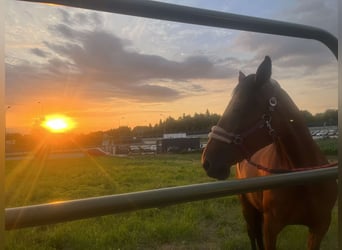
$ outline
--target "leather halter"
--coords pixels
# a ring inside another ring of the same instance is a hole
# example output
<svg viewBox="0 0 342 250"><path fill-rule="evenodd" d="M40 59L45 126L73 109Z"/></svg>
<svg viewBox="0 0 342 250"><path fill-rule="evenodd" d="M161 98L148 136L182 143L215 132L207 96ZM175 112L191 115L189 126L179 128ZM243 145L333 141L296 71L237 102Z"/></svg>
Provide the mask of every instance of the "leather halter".
<svg viewBox="0 0 342 250"><path fill-rule="evenodd" d="M228 132L224 129L217 125L212 127L211 131L208 135L209 139L213 139L229 144L233 144L239 146L243 150L248 160L252 156L243 143L245 139L252 134L256 133L260 129L265 128L268 130L268 134L274 139L276 136L275 131L271 125L272 118L271 113L274 112L277 105L277 100L274 96L269 99L269 103L268 112L265 112L262 116L256 123L255 125L250 128L239 134Z"/></svg>
<svg viewBox="0 0 342 250"><path fill-rule="evenodd" d="M233 144L240 147L244 153L248 162L252 165L261 170L274 174L286 173L317 169L333 167L338 165L338 162L330 163L318 166L313 166L301 168L291 169L277 169L266 167L254 162L250 160L251 155L243 143L246 138L250 135L254 133L263 128L267 128L269 135L275 140L276 136L276 132L271 125L272 118L271 113L274 112L277 105L277 101L276 97L271 97L269 100L269 107L268 112L262 115L261 119L258 120L255 125L240 134L228 132L219 126L213 126L210 133L208 134L209 139L215 139L222 142L229 144Z"/></svg>

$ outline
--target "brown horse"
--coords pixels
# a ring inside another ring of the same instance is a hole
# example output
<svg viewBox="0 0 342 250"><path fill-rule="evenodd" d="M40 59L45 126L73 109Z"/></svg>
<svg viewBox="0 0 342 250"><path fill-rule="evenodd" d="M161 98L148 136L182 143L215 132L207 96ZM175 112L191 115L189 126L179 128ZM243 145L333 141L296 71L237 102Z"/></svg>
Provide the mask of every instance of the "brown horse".
<svg viewBox="0 0 342 250"><path fill-rule="evenodd" d="M237 163L237 178L246 178L269 175L273 173L290 171L295 169L326 164L327 160L313 140L297 107L291 99L275 80L271 79L272 60L267 55L255 73L247 76L240 72L239 77L239 82L235 89L231 100L217 125L212 128L207 146L202 154L202 164L209 176L222 180L228 178L230 171L230 166ZM240 195L244 216L247 223L247 229L252 249L276 249L276 241L278 233L287 225L304 225L309 228L308 249L319 249L321 241L329 227L331 219L331 212L337 197L337 182L332 180L296 186L262 191Z"/></svg>

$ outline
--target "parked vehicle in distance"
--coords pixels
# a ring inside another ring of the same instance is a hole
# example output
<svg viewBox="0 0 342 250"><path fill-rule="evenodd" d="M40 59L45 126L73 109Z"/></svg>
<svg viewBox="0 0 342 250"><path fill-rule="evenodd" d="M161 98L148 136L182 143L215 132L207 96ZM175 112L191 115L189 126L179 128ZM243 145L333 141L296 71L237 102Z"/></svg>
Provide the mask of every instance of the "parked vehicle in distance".
<svg viewBox="0 0 342 250"><path fill-rule="evenodd" d="M338 138L338 128L336 127L319 127L315 128L310 128L310 132L312 136L315 140L317 139L334 138Z"/></svg>

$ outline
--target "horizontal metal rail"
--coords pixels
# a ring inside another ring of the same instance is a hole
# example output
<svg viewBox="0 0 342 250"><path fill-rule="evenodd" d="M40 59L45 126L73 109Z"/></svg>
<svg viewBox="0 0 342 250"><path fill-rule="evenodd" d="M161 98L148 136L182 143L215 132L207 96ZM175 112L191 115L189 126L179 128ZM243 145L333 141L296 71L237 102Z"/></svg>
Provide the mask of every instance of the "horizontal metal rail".
<svg viewBox="0 0 342 250"><path fill-rule="evenodd" d="M272 188L284 187L292 185L302 185L308 183L315 185L315 182L337 178L338 172L337 166L325 169L313 170L295 173L281 174L262 177L217 182L167 188L150 190L146 191L106 196L75 200L60 202L56 203L44 204L6 209L5 226L7 230L55 223L106 215L110 214L127 212L137 210L164 206L193 201L216 198L226 196Z"/></svg>
<svg viewBox="0 0 342 250"><path fill-rule="evenodd" d="M21 0L23 1L49 3L58 4L68 6L95 10L114 13L151 18L207 26L225 28L248 31L271 34L295 37L318 40L327 46L337 58L338 56L338 41L336 37L330 33L322 29L310 26L292 23L260 18L234 14L179 5L145 0L56 0Z"/></svg>

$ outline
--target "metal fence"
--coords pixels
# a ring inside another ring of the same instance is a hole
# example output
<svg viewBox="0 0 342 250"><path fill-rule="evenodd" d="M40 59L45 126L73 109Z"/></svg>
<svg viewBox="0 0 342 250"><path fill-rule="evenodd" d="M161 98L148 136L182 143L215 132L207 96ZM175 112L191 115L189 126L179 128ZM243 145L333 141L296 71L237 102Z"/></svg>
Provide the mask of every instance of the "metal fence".
<svg viewBox="0 0 342 250"><path fill-rule="evenodd" d="M117 195L99 197L56 203L14 208L6 208L5 213L5 226L7 230L24 227L42 225L115 213L126 212L139 209L149 208L218 197L282 186L294 185L340 177L342 177L342 168L333 168L286 174L242 180L234 180L227 182L218 182L184 186ZM71 1L63 0L23 0L33 2L42 2L123 14L179 22L216 27L233 29L279 35L317 40L326 45L337 58L338 54L338 41L336 37L322 29L303 25L220 12L164 3L142 0L75 0ZM341 218L341 193L342 185L339 181L339 218ZM342 231L340 227L339 233L340 249L342 246ZM340 135L338 145L340 153L342 149L342 140ZM342 105L339 101L339 112L341 118ZM341 134L341 125L338 130Z"/></svg>
<svg viewBox="0 0 342 250"><path fill-rule="evenodd" d="M293 173L246 179L226 181L221 181L210 183L182 186L130 193L90 198L47 204L43 204L31 206L6 209L6 230L54 223L117 213L127 212L135 210L157 207L161 207L174 204L214 198L265 189L269 189L281 186L283 187L293 185L336 178L337 176L337 166L332 168Z"/></svg>

